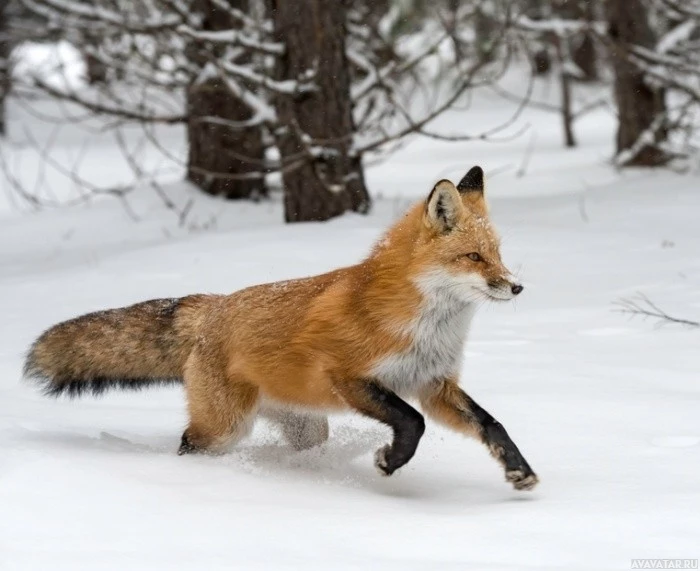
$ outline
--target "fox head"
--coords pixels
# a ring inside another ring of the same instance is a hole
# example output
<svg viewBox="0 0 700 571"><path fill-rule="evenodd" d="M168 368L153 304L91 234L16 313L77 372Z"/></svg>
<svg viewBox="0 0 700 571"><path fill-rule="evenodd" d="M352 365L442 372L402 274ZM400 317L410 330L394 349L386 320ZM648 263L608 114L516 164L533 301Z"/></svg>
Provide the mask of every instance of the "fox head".
<svg viewBox="0 0 700 571"><path fill-rule="evenodd" d="M434 186L425 203L422 215L423 228L414 253L415 257L420 260L421 271L418 280L420 289L443 290L465 302L484 300L504 301L513 299L523 290L523 286L516 282L501 260L499 239L489 220L488 209L484 196L484 176L481 168L475 165L462 179L457 186L448 180L441 180Z"/></svg>

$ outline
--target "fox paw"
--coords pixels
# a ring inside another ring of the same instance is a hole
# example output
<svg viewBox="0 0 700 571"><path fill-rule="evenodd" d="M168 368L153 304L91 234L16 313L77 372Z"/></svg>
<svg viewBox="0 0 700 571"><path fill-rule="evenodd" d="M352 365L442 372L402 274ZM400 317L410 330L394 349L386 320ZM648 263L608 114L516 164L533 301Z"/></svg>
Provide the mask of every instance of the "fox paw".
<svg viewBox="0 0 700 571"><path fill-rule="evenodd" d="M180 445L177 454L180 455L191 454L197 452L197 448L191 441L188 436L187 431L185 431L182 436Z"/></svg>
<svg viewBox="0 0 700 571"><path fill-rule="evenodd" d="M392 447L388 444L381 448L376 451L374 457L374 462L375 466L381 475L386 476L390 476L394 471L394 469L390 468L389 463L387 459L387 455Z"/></svg>
<svg viewBox="0 0 700 571"><path fill-rule="evenodd" d="M516 470L511 470L506 472L506 480L511 483L516 490L532 490L539 482L537 475L533 471L526 472L520 469Z"/></svg>

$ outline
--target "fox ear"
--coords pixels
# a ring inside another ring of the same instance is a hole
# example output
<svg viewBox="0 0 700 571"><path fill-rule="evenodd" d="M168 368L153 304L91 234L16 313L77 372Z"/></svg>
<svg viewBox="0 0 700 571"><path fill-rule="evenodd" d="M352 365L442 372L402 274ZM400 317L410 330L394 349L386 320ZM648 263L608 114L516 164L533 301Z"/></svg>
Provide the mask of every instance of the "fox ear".
<svg viewBox="0 0 700 571"><path fill-rule="evenodd" d="M424 219L427 226L433 228L442 234L450 231L454 228L458 221L463 208L462 202L459 193L452 182L443 179L435 185L427 199Z"/></svg>
<svg viewBox="0 0 700 571"><path fill-rule="evenodd" d="M474 166L466 173L457 186L457 190L461 193L474 192L478 192L483 193L484 189L484 174L482 168L478 166Z"/></svg>

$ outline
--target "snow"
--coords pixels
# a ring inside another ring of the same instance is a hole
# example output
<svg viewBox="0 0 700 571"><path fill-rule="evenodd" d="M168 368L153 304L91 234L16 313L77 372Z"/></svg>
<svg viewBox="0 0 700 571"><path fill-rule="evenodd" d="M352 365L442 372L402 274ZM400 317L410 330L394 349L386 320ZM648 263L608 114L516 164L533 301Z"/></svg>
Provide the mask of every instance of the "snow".
<svg viewBox="0 0 700 571"><path fill-rule="evenodd" d="M667 53L675 48L680 44L687 41L697 26L697 23L692 20L687 20L675 26L659 39L656 46L656 52L662 54Z"/></svg>
<svg viewBox="0 0 700 571"><path fill-rule="evenodd" d="M60 91L69 91L77 89L85 84L85 66L78 50L65 40L55 44L45 44L33 42L25 42L14 49L12 53L12 74L16 79L34 76L40 76L47 85Z"/></svg>
<svg viewBox="0 0 700 571"><path fill-rule="evenodd" d="M134 222L118 201L108 198L36 213L0 206L0 429L0 570L379 569L596 570L628 569L632 558L696 558L700 525L699 331L630 319L613 311L615 301L642 292L672 314L700 318L700 195L696 176L660 171L615 171L610 165L614 125L605 109L586 114L574 127L581 146L573 152L562 147L558 115L530 109L510 127L513 133L530 124L527 135L500 143L474 142L453 144L418 138L366 174L377 203L371 216L348 215L325 224L283 225L280 200L230 205L200 196L182 227L149 188L138 189L128 202L141 221ZM430 423L413 461L389 479L378 476L371 455L390 437L386 428L352 415L331 418L331 439L318 449L295 453L272 425L259 420L252 435L227 456L178 458L175 453L186 416L181 388L110 394L100 400L50 401L20 381L23 352L38 334L53 323L92 310L194 292L229 292L251 284L312 274L358 261L411 201L425 195L440 177L457 179L474 164L485 166L492 216L502 234L504 260L527 286L515 304L485 305L478 312L470 332L463 364L463 387L503 424L542 480L531 493L512 491L483 446ZM37 164L21 135L27 124L44 140L52 133L14 103L9 112L12 145L3 145L17 176L32 181ZM112 137L92 134L82 173L106 184L123 184L127 178ZM475 131L495 124L508 114L505 102L491 92L443 119L443 127ZM71 156L83 143L78 124L61 131L59 156ZM45 174L56 198L70 197L73 187L53 171ZM181 205L192 195L183 183L165 186L172 200ZM159 132L180 153L177 127ZM158 164L152 148L142 152L143 161ZM556 84L537 87L558 92Z"/></svg>

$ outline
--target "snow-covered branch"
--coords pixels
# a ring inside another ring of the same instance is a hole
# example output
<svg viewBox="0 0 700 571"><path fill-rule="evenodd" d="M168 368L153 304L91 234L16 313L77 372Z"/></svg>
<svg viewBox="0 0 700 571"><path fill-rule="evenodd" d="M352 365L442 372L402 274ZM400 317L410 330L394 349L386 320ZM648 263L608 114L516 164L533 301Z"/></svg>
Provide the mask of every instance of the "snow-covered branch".
<svg viewBox="0 0 700 571"><path fill-rule="evenodd" d="M177 14L149 14L145 18L139 17L131 10L116 11L108 9L98 2L83 2L72 0L20 0L27 9L50 20L60 18L63 26L71 25L83 28L90 26L93 30L108 27L133 33L152 33L176 27L183 21Z"/></svg>
<svg viewBox="0 0 700 571"><path fill-rule="evenodd" d="M539 34L548 33L553 34L559 37L565 37L571 34L593 29L599 33L605 33L607 26L604 22L590 22L583 20L569 20L558 18L550 18L539 20L534 20L526 15L520 15L512 19L513 26L521 31L532 32Z"/></svg>
<svg viewBox="0 0 700 571"><path fill-rule="evenodd" d="M284 51L284 46L279 43L262 41L242 32L241 30L233 29L217 31L210 31L196 30L187 25L182 25L177 28L178 32L190 38L200 41L218 43L228 45L240 45L253 51L275 56L283 55Z"/></svg>

